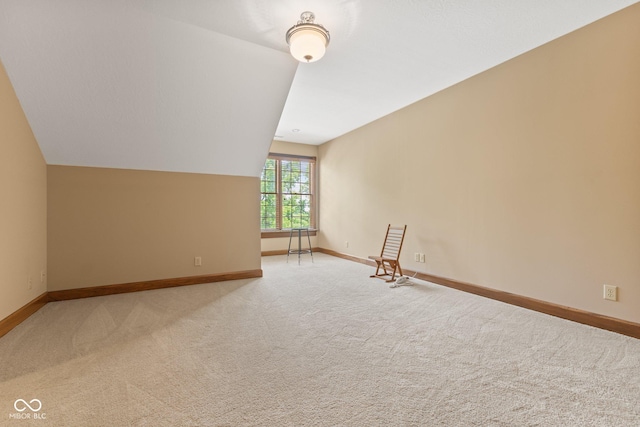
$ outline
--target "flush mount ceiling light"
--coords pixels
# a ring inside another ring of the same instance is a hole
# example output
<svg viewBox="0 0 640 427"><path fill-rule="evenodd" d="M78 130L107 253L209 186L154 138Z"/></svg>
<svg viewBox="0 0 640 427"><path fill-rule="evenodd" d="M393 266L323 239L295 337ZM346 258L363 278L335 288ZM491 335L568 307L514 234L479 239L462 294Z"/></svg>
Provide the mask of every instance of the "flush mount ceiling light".
<svg viewBox="0 0 640 427"><path fill-rule="evenodd" d="M308 63L317 61L325 54L326 48L330 40L329 32L321 25L314 23L315 15L311 12L307 11L302 13L298 22L286 32L286 41L290 47L290 51L293 57L299 61Z"/></svg>

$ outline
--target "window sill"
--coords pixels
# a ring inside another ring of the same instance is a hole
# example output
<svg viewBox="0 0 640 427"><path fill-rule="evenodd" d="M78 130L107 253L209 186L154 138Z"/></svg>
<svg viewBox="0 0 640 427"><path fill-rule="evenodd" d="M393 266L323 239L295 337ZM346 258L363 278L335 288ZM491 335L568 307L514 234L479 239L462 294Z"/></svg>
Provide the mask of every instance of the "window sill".
<svg viewBox="0 0 640 427"><path fill-rule="evenodd" d="M291 231L289 230L274 230L272 231L261 231L261 238L280 238L287 237L287 238L291 235ZM316 236L317 232L317 230L315 229L311 229L310 227L309 232L309 236ZM294 232L294 237L298 234ZM306 236L306 232L302 235Z"/></svg>

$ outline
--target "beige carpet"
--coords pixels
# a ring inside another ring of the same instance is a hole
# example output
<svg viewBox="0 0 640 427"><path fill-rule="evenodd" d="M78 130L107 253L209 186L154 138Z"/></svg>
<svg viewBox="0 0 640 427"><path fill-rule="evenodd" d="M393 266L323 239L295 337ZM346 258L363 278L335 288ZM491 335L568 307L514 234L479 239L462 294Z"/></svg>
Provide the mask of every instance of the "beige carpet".
<svg viewBox="0 0 640 427"><path fill-rule="evenodd" d="M263 258L264 278L53 303L52 302L0 340L0 425L111 426L144 425L157 426L640 426L640 340L588 327L420 281L414 286L391 289L383 281L369 278L372 268L318 253L313 264L307 254L300 265L281 256ZM17 400L40 400L42 408L34 413ZM14 404L31 418L18 421Z"/></svg>

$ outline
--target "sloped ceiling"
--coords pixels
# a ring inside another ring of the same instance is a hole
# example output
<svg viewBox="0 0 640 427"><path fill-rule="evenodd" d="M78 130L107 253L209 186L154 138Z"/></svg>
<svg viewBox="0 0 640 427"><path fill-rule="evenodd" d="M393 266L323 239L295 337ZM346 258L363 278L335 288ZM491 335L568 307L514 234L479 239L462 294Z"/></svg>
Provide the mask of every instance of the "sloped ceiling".
<svg viewBox="0 0 640 427"><path fill-rule="evenodd" d="M428 0L417 1L355 0L0 0L0 55L47 162L53 164L258 176L273 138L312 144L323 143L638 1L624 0ZM331 31L331 43L323 60L310 64L299 64L288 55L283 35L305 9L315 12L317 21Z"/></svg>
<svg viewBox="0 0 640 427"><path fill-rule="evenodd" d="M86 1L82 0L18 0L1 2L0 55L47 163L54 164L251 176L259 176L271 143L297 67L297 62L286 53L153 13L140 2L125 0Z"/></svg>

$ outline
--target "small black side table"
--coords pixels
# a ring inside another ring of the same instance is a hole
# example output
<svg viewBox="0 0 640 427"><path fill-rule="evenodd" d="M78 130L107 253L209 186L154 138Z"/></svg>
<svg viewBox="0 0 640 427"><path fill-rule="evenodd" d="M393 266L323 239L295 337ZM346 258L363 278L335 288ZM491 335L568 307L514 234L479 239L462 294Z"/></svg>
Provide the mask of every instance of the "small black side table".
<svg viewBox="0 0 640 427"><path fill-rule="evenodd" d="M289 254L298 254L298 264L300 264L300 258L301 254L309 253L313 264L313 256L310 239L309 228L292 228L290 231L290 237L288 250L287 257L287 262L288 264ZM291 243L294 231L298 233L298 249L291 249ZM302 231L306 232L309 246L308 249L302 249L301 238L302 240Z"/></svg>

